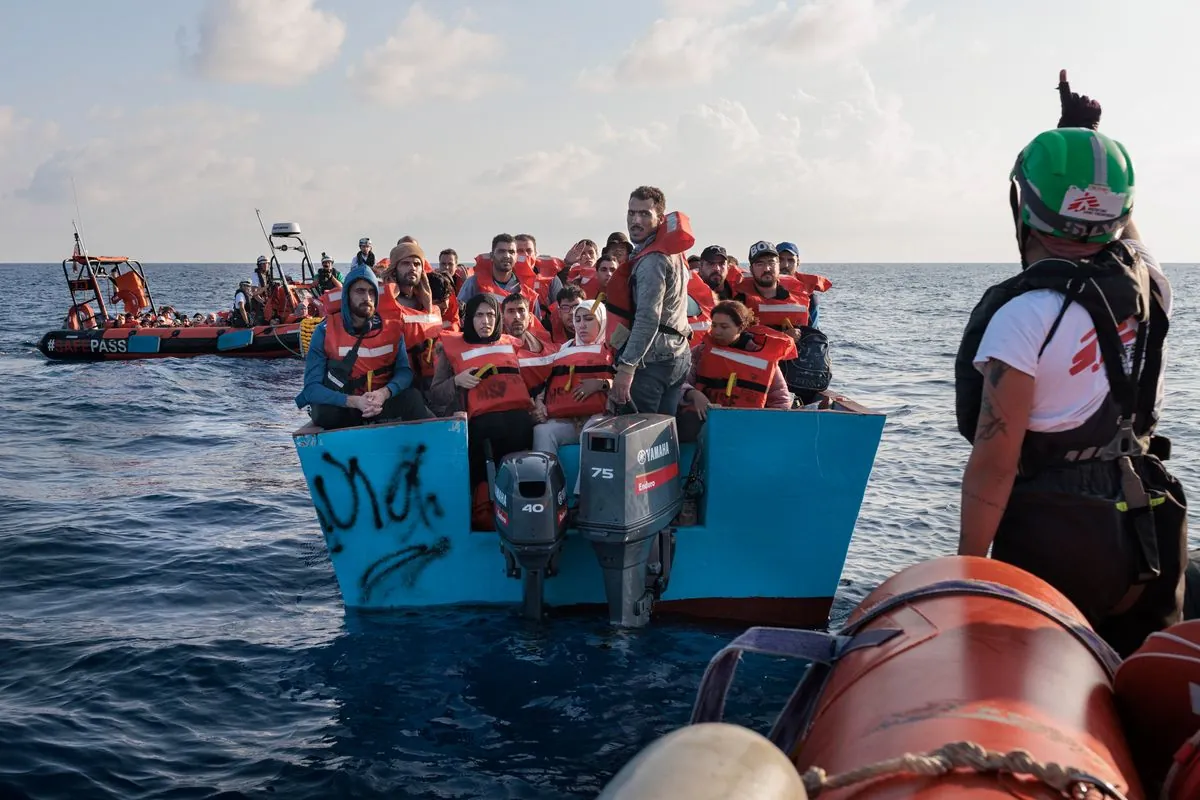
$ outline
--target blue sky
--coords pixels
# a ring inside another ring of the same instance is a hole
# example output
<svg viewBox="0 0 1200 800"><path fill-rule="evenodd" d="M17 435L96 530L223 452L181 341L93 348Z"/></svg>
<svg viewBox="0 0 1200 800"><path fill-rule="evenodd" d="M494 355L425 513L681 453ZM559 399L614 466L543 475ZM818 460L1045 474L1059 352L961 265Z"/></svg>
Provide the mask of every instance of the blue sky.
<svg viewBox="0 0 1200 800"><path fill-rule="evenodd" d="M0 41L8 67L0 77L0 231L7 261L57 261L69 252L73 176L91 249L159 261L252 261L263 246L253 208L269 221L298 221L313 247L345 261L365 234L382 250L404 233L416 236L429 252L451 245L468 259L501 231L535 233L543 252L562 254L574 241L623 228L627 192L643 182L663 187L670 207L689 213L702 245L715 241L741 254L757 238L794 240L810 261L1013 261L1006 176L1021 145L1057 120L1056 70L1066 67L1077 90L1099 97L1106 108L1101 128L1130 147L1139 180L1135 219L1162 261L1194 261L1191 182L1200 168L1199 113L1187 92L1200 4L1162 0L1139 4L1054 2L663 0L525 0L395 2L380 0L205 0L30 3L0 0Z"/></svg>

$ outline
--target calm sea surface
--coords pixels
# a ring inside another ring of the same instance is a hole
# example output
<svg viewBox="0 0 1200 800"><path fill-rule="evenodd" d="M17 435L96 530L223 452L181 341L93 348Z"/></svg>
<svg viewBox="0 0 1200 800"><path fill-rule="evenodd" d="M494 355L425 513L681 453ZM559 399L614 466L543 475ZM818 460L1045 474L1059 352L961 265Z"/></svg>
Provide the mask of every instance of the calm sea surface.
<svg viewBox="0 0 1200 800"><path fill-rule="evenodd" d="M0 798L180 798L229 797L545 798L594 795L625 762L653 739L685 723L702 669L733 632L700 625L662 624L632 633L613 632L598 619L559 619L534 627L503 611L441 610L363 615L344 611L289 434L307 419L291 403L303 372L300 361L173 360L73 365L47 362L33 347L43 331L59 326L68 303L59 265L2 265L9 294L0 311L0 699ZM1016 269L1008 265L811 265L835 283L822 302L821 323L834 344L835 389L889 416L833 613L835 626L877 584L900 567L955 550L958 482L969 450L953 424L952 361L967 314L986 286ZM1200 497L1200 360L1196 360L1200 266L1168 266L1176 295L1164 432L1175 444L1171 469ZM148 265L155 300L191 312L225 307L250 266ZM728 717L765 731L800 673L796 665L750 656L740 671Z"/></svg>

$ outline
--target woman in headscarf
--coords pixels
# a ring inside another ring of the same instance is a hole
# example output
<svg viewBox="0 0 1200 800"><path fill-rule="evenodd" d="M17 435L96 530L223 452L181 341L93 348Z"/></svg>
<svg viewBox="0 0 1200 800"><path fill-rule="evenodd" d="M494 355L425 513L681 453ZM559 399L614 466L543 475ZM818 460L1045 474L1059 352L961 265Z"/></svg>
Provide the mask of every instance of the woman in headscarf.
<svg viewBox="0 0 1200 800"><path fill-rule="evenodd" d="M612 385L614 373L614 354L605 340L606 311L602 302L584 301L575 308L573 314L574 336L549 358L550 373L545 388L535 401L535 417L544 420L533 428L533 449L557 454L561 445L579 443L583 431L609 415L608 392Z"/></svg>
<svg viewBox="0 0 1200 800"><path fill-rule="evenodd" d="M481 293L468 300L464 312L462 333L442 332L436 351L437 365L429 392L429 403L440 416L464 410L468 418L468 460L473 501L472 525L475 530L491 530L493 526L484 443L489 441L496 464L508 453L531 449L533 425L531 398L520 374L517 354L518 340L501 332L500 308L496 298Z"/></svg>

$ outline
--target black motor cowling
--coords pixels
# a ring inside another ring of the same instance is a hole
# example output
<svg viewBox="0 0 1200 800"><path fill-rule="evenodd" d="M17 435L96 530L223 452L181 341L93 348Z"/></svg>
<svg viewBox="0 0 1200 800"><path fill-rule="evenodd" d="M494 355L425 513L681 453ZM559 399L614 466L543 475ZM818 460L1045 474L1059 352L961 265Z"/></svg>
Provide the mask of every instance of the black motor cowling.
<svg viewBox="0 0 1200 800"><path fill-rule="evenodd" d="M493 488L495 525L506 560L507 573L511 578L524 578L523 613L527 618L540 619L542 615L544 578L557 574L557 562L566 532L567 516L565 478L561 465L552 453L521 451L505 456L496 471Z"/></svg>

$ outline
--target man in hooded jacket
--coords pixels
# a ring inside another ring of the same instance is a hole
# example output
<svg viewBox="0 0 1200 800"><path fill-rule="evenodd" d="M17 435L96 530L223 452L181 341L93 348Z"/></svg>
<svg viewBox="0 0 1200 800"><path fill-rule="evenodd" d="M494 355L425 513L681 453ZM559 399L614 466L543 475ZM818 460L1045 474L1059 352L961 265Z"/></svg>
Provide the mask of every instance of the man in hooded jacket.
<svg viewBox="0 0 1200 800"><path fill-rule="evenodd" d="M340 313L330 315L314 329L307 354L303 390L295 397L296 407L310 406L310 415L317 426L328 429L355 426L367 421L416 420L432 418L418 389L413 386L413 374L406 351L401 321L382 317L378 312L379 283L374 273L367 265L358 264L351 269L344 284Z"/></svg>

